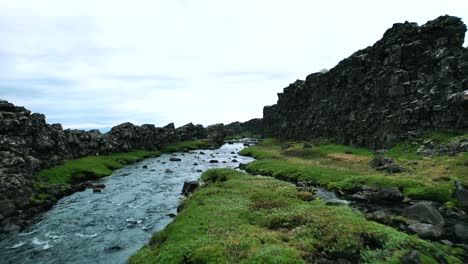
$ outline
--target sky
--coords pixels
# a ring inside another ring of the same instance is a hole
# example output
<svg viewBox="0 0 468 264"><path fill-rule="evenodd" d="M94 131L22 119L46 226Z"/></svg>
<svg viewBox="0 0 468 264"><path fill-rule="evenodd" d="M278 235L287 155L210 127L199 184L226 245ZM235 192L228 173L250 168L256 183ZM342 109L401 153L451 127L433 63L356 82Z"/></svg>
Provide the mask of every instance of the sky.
<svg viewBox="0 0 468 264"><path fill-rule="evenodd" d="M62 123L64 128L105 129L127 121L137 124L151 123L162 126L173 121L177 127L190 122L205 125L243 121L262 116L262 107L276 103L278 92L297 79L303 79L311 73L334 67L340 61L358 50L374 44L393 23L408 21L423 24L441 15L456 15L468 23L468 0L399 0L385 1L365 0L289 1L261 0L155 0L151 1L59 0L0 0L0 98L46 115L49 123Z"/></svg>

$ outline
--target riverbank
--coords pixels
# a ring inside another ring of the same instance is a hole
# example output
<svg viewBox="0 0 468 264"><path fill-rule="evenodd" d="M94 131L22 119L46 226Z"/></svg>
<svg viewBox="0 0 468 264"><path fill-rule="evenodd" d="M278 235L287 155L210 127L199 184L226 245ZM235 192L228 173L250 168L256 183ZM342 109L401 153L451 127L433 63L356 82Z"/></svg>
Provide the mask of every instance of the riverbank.
<svg viewBox="0 0 468 264"><path fill-rule="evenodd" d="M328 205L325 201L313 198L310 193L299 191L289 183L267 177L258 177L234 170L224 169L205 172L201 179L208 184L198 190L184 203L184 208L169 226L154 235L149 244L143 248L128 261L130 263L289 263L399 263L403 259L421 259L425 263L439 263L442 259L450 263L462 263L457 254L460 250L437 243L426 241L384 225L368 220L359 212L347 206Z"/></svg>
<svg viewBox="0 0 468 264"><path fill-rule="evenodd" d="M25 264L48 263L52 262L76 264L85 263L106 263L121 264L126 263L127 259L148 242L153 233L162 229L172 221L181 199L180 194L185 182L197 181L203 171L214 168L236 168L239 164L254 161L249 157L240 156L236 153L245 146L240 141L214 149L189 150L172 153L162 153L157 157L144 159L116 170L111 175L92 182L94 186L103 186L100 192L94 192L93 187L62 198L49 210L40 215L39 220L18 233L0 234L0 253L3 263L8 264L21 263Z"/></svg>
<svg viewBox="0 0 468 264"><path fill-rule="evenodd" d="M29 198L30 204L16 216L10 217L9 223L5 223L4 232L15 232L35 222L34 217L41 213L50 209L59 199L77 192L84 191L88 188L99 190L106 186L96 185L90 182L111 175L115 170L147 158L156 157L163 153L169 153L199 149L203 149L216 148L218 145L209 140L195 140L174 143L165 146L159 151L142 150L105 155L89 156L82 158L65 161L64 164L40 171L33 177L32 184L32 193Z"/></svg>
<svg viewBox="0 0 468 264"><path fill-rule="evenodd" d="M208 184L193 194L184 205L184 209L172 224L154 236L150 243L131 259L130 263L184 262L203 263L209 262L224 263L241 262L284 263L464 263L467 259L468 229L463 187L468 181L466 170L468 163L468 154L466 150L467 135L449 135L429 132L425 137L412 141L403 142L391 149L374 151L321 141L283 142L273 139L265 139L255 146L243 149L240 154L257 158L254 162L239 166L251 174L228 170L207 171L200 179ZM349 200L352 204L320 199L321 187L334 191L340 198ZM389 164L374 164L385 159ZM255 177L250 174L274 177Z"/></svg>

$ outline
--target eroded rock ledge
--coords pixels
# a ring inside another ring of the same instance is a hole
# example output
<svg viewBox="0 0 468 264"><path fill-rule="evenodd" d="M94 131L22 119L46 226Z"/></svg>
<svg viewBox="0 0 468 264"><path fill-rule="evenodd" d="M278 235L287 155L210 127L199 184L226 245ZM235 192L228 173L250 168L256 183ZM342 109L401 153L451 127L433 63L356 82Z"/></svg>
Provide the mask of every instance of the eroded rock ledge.
<svg viewBox="0 0 468 264"><path fill-rule="evenodd" d="M468 129L468 50L463 46L466 27L459 17L442 16L421 26L408 22L395 24L373 45L355 53L327 72L310 74L305 81L298 80L285 88L283 93L278 94L279 99L276 105L265 107L263 120L265 135L286 139L304 139L314 137L334 138L340 143L370 147L382 147L419 133L425 129L435 129L451 132L466 133Z"/></svg>

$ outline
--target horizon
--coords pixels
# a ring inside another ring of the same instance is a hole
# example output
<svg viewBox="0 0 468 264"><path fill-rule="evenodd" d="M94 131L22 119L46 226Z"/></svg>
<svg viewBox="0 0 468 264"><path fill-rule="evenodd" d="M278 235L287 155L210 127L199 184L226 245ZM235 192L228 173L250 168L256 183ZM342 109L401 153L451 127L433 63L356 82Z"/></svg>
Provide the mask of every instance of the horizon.
<svg viewBox="0 0 468 264"><path fill-rule="evenodd" d="M224 3L213 1L162 1L142 1L134 5L111 1L94 2L90 1L63 2L52 0L39 3L32 1L1 1L0 6L0 33L7 41L0 43L0 98L45 115L49 123L61 123L65 129L99 129L104 132L116 125L127 122L139 125L147 123L163 126L174 121L177 128L190 122L206 126L217 123L228 123L262 117L262 107L276 103L278 93L291 83L321 69L329 69L358 50L371 46L395 23L416 22L420 25L446 14L460 17L466 24L468 20L468 3L457 0L445 1L442 7L439 1L386 2L389 6L382 8L384 4L367 1L348 2L332 1L318 5L307 1L294 1L290 3L272 3L267 1ZM357 6L365 6L349 14L350 9Z"/></svg>

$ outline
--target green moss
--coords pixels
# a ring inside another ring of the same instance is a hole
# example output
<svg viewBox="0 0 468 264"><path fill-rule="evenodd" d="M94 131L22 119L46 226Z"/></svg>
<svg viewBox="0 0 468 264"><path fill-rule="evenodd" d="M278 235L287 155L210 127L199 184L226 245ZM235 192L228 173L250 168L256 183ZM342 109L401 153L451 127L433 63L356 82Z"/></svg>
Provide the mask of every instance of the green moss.
<svg viewBox="0 0 468 264"><path fill-rule="evenodd" d="M453 200L454 181L468 182L466 171L468 163L468 153L461 153L455 156L447 156L431 158L427 158L417 155L416 151L419 146L403 142L391 149L386 155L396 158L399 163L408 168L408 172L390 175L384 172L379 172L369 167L369 162L372 158L372 151L360 148L356 148L334 144L315 145L311 148L303 148L304 142L288 142L294 146L283 151L281 142L272 139L249 148L243 149L240 154L254 157L259 160L247 165L247 171L251 173L271 176L281 179L295 182L300 181L310 181L317 185L345 190L364 185L380 187L399 187L405 195L415 199L424 199L445 202ZM408 162L415 164L407 167Z"/></svg>
<svg viewBox="0 0 468 264"><path fill-rule="evenodd" d="M129 263L303 263L313 262L325 254L331 259L342 258L368 263L398 263L399 257L412 250L417 250L428 260L442 256L451 263L461 263L450 248L436 243L428 242L386 226L367 220L359 213L346 206L329 206L319 199L312 201L304 201L292 185L269 177L257 177L234 170L221 169L207 171L202 177L208 184L194 193L186 202L184 209L169 226L154 235L150 243L139 251L130 259Z"/></svg>
<svg viewBox="0 0 468 264"><path fill-rule="evenodd" d="M66 161L64 164L48 169L40 171L37 176L36 180L41 182L50 184L71 183L80 182L89 179L97 179L111 174L113 170L120 168L129 163L138 161L151 156L155 156L159 155L159 152L153 151L142 151L136 151L125 153L119 153L108 155L94 156L90 156L78 159Z"/></svg>
<svg viewBox="0 0 468 264"><path fill-rule="evenodd" d="M192 141L185 141L171 144L166 146L162 148L162 152L166 153L170 153L175 152L187 150L206 149L216 147L211 141L207 140L196 140Z"/></svg>
<svg viewBox="0 0 468 264"><path fill-rule="evenodd" d="M421 146L418 144L413 144L409 142L402 142L388 150L388 152L384 155L386 156L394 158L398 161L405 160L419 160L423 159L423 156L419 155L416 154L417 149Z"/></svg>

